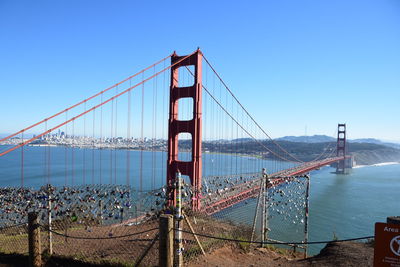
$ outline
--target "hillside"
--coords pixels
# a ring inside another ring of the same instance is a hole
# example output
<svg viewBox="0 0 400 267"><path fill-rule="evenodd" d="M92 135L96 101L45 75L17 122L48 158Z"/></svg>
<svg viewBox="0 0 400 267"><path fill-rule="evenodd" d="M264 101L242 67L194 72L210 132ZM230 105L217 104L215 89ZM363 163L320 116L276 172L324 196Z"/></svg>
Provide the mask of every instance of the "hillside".
<svg viewBox="0 0 400 267"><path fill-rule="evenodd" d="M312 136L285 136L280 138L274 139L277 141L284 141L297 142L310 143L331 142L335 142L336 138L330 136L324 135L314 135ZM348 139L347 142L350 143L358 143L375 144L382 145L394 148L400 149L400 143L386 142L373 138L363 138L359 139Z"/></svg>
<svg viewBox="0 0 400 267"><path fill-rule="evenodd" d="M274 142L265 140L254 141L254 140L243 139L230 142L226 140L203 142L203 150L209 152L216 152L240 154L253 155L260 155L265 158L272 159L278 159L280 158L267 151L267 148L273 151L278 151L277 146ZM347 150L349 154L354 156L355 160L358 165L368 165L385 162L400 161L400 149L381 144L350 142L347 145ZM297 158L303 161L309 161L319 157L323 153L326 155L334 155L334 151L336 147L336 142L295 142L282 140L280 141L276 141L277 144ZM180 143L180 147L186 149L190 149L190 141L184 141ZM279 151L279 155L283 155L283 152Z"/></svg>
<svg viewBox="0 0 400 267"><path fill-rule="evenodd" d="M277 141L287 141L294 142L313 143L328 142L332 142L336 140L335 138L329 136L323 135L315 135L311 136L285 136L280 138L274 139Z"/></svg>

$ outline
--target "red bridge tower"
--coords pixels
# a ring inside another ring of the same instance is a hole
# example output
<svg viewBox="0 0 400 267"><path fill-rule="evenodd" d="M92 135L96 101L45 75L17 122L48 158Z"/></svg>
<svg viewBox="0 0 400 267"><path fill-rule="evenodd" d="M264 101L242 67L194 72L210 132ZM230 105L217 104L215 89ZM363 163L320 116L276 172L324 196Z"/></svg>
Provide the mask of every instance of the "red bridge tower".
<svg viewBox="0 0 400 267"><path fill-rule="evenodd" d="M346 124L338 124L337 146L337 157L344 157L346 156ZM344 159L337 162L337 166L336 173L343 174L345 173L346 163L346 159L344 158Z"/></svg>
<svg viewBox="0 0 400 267"><path fill-rule="evenodd" d="M193 191L192 200L192 210L200 210L201 179L202 175L202 152L201 148L202 142L202 54L199 48L196 52L189 56L179 56L174 53L171 58L172 65L179 61L179 63L171 67L170 96L168 131L168 151L167 174L167 188L168 206L175 206L176 200L175 178L178 171L183 175L189 176ZM179 140L178 135L181 133L187 133L191 134L192 144L192 154L191 161L182 161L178 160L178 144ZM190 120L178 120L178 100L183 98L193 98L193 118ZM186 87L179 87L179 67L194 66L194 84Z"/></svg>

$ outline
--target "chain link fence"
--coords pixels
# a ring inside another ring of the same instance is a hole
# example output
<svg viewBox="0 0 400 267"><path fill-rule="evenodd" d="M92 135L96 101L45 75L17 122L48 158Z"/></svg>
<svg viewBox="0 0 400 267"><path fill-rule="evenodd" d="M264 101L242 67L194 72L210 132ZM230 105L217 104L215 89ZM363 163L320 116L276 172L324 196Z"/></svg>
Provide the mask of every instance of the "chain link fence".
<svg viewBox="0 0 400 267"><path fill-rule="evenodd" d="M82 223L83 222L72 222L68 220L52 223L52 228L50 231L48 225L41 225L42 230L46 233L46 238L42 240L44 251L48 252L51 243L52 249L52 255L58 255L71 258L89 263L102 264L106 263L111 264L117 264L131 266L136 266L142 264L145 266L152 266L158 264L158 220L152 219L138 224L134 223L123 223L107 225ZM51 237L52 243L49 242L49 237Z"/></svg>
<svg viewBox="0 0 400 267"><path fill-rule="evenodd" d="M242 224L235 223L229 220L221 220L223 219L196 213L191 213L189 212L184 219L183 230L183 242L184 249L183 254L185 263L187 263L206 253L209 253L216 249L229 245L237 246L246 251L249 247L249 243L233 242L230 240L250 240L252 230L250 226Z"/></svg>
<svg viewBox="0 0 400 267"><path fill-rule="evenodd" d="M188 216L184 224L183 240L185 244L184 257L186 262L202 254L223 246L234 246L247 251L253 246L260 246L264 242L265 246L271 247L271 242L274 247L289 249L295 252L301 250L305 253L307 248L305 244L308 237L308 192L309 176L293 177L276 177L266 180L266 176L259 174L252 173L247 175L225 176L218 176L205 179L206 183L203 194L203 213L187 212ZM225 203L219 207L210 208L211 204L217 202ZM243 199L232 199L232 196L243 194ZM192 232L197 234L198 243Z"/></svg>
<svg viewBox="0 0 400 267"><path fill-rule="evenodd" d="M4 226L0 227L0 253L5 254L19 254L28 255L28 232L27 223L20 223L18 224Z"/></svg>
<svg viewBox="0 0 400 267"><path fill-rule="evenodd" d="M176 215L176 211L165 208L165 189L138 193L127 187L107 186L109 187L57 188L48 186L37 191L26 189L6 189L7 196L1 195L4 205L0 211L0 254L5 255L17 254L27 256L29 252L28 240L30 233L26 213L34 211L37 215L37 223L40 229L41 254L48 266L56 265L65 266L83 266L74 264L110 266L158 266L161 244L159 215L166 213L175 214L173 226L170 231L174 232L171 243L175 242L172 253L177 254L177 233L181 233L180 239L184 249L182 251L184 264L189 265L198 258L220 248L230 246L245 252L260 246L283 248L290 253L306 251L308 241L308 206L309 176L268 178L264 176L252 175L242 179L246 189L249 184L255 190L251 196L211 213L205 208L200 211L192 211L189 204L192 193L188 184L182 183L183 208L179 219ZM209 199L218 196L218 201L231 197L228 188L226 196L221 190L220 181L230 181L225 177L214 180L215 190L207 190ZM67 259L73 262L66 264L60 263L60 259Z"/></svg>
<svg viewBox="0 0 400 267"><path fill-rule="evenodd" d="M0 253L11 254L28 255L28 213L33 211L37 214L40 227L41 252L45 259L52 261L57 258L67 258L92 264L103 264L123 266L153 266L158 264L158 228L159 224L157 217L163 207L164 190L160 189L140 193L126 186L116 186L106 185L102 186L58 187L46 186L36 190L24 188L3 188L0 196L0 200L3 205L0 209Z"/></svg>

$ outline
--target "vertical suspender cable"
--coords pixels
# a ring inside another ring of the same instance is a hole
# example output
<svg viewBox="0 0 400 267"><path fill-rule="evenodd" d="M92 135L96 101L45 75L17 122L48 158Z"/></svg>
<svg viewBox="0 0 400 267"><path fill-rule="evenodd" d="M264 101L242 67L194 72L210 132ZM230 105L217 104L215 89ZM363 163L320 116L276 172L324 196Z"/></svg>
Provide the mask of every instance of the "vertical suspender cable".
<svg viewBox="0 0 400 267"><path fill-rule="evenodd" d="M158 105L159 99L158 101L159 95L159 91L158 93L159 87L159 80L158 76L155 77L156 81L156 87L155 106L155 118L154 123L155 133L154 137L156 141L157 139L157 130L156 130L158 123ZM158 163L159 165L159 159L158 161L159 155L160 154L156 152L155 155L156 169L155 167L154 174L154 179L156 183L157 170L159 169ZM161 184L158 186L156 185L157 188L162 185Z"/></svg>
<svg viewBox="0 0 400 267"><path fill-rule="evenodd" d="M65 127L64 141L65 145L64 153L65 159L65 174L64 185L66 186L68 182L68 146L67 142L69 137L68 134L68 124L66 124ZM64 120L68 121L68 111L66 111L66 119Z"/></svg>
<svg viewBox="0 0 400 267"><path fill-rule="evenodd" d="M112 180L113 173L113 148L115 144L115 139L113 136L113 128L114 110L114 100L112 100L111 103L111 113L110 120L111 118L110 125L110 139L109 143L110 165L110 174L109 183L111 186L113 179Z"/></svg>
<svg viewBox="0 0 400 267"><path fill-rule="evenodd" d="M92 173L91 181L92 185L94 184L95 172L95 118L96 110L94 110L93 113L92 131L92 171L91 169Z"/></svg>
<svg viewBox="0 0 400 267"><path fill-rule="evenodd" d="M47 154L48 146L47 139L48 135L46 134L43 138L45 139L44 156L44 161L43 178L43 185L46 184L47 180L47 166L48 164L47 159L48 161ZM45 122L45 131L47 131L47 119Z"/></svg>
<svg viewBox="0 0 400 267"><path fill-rule="evenodd" d="M86 184L86 147L87 143L86 128L86 113L84 116L84 121L83 138L83 172L83 184ZM85 100L84 107L84 111L86 111L86 102Z"/></svg>
<svg viewBox="0 0 400 267"><path fill-rule="evenodd" d="M114 134L115 138L118 138L118 134L117 130L118 124L118 98L116 98L115 101L115 127ZM114 184L118 183L117 182L117 150L115 146L114 148ZM116 95L118 94L119 86L116 86ZM117 140L118 142L118 139Z"/></svg>
<svg viewBox="0 0 400 267"><path fill-rule="evenodd" d="M104 145L103 135L102 131L103 127L103 104L100 109L100 135L99 150L100 148L99 155L99 183L102 184L102 152ZM101 95L101 103L103 103L103 92Z"/></svg>
<svg viewBox="0 0 400 267"><path fill-rule="evenodd" d="M47 167L47 172L46 170L47 178L47 184L50 184L50 169L51 163L50 158L51 160L50 153L50 148L51 150L50 144L47 144L46 149L47 147L46 153L47 161L46 159ZM46 131L47 129L47 120L46 122ZM49 140L50 138L50 134L48 134Z"/></svg>
<svg viewBox="0 0 400 267"><path fill-rule="evenodd" d="M155 156L154 145L155 145L154 141L155 135L154 137L155 127L155 122L156 124L155 118L156 114L155 113L155 87L156 77L152 79L153 85L153 92L152 115L152 126L151 124L152 132L151 150L152 160L152 170L151 185L151 189L152 191L155 187ZM155 74L155 65L153 68L153 74Z"/></svg>
<svg viewBox="0 0 400 267"><path fill-rule="evenodd" d="M166 100L166 92L167 88L166 83L166 72L163 72L162 94L162 136L163 142L165 141L167 146L167 141L168 137L164 134L167 132L165 128L167 121L167 116L168 112L166 109L166 104L165 106ZM166 162L165 158L166 152L162 150L161 154L161 158L162 170L160 177L160 185L163 186L166 180L167 179L163 176L166 175ZM165 59L163 63L163 68L165 68Z"/></svg>
<svg viewBox="0 0 400 267"><path fill-rule="evenodd" d="M21 146L21 188L25 187L24 186L24 146ZM21 134L21 139L23 143L24 141L24 131L22 131Z"/></svg>
<svg viewBox="0 0 400 267"><path fill-rule="evenodd" d="M131 91L129 91L128 94L127 119L127 130L126 147L127 151L126 152L126 185L129 186L130 186L130 144L131 139L130 135L131 121ZM131 87L131 78L129 81L129 87Z"/></svg>
<svg viewBox="0 0 400 267"><path fill-rule="evenodd" d="M141 139L140 158L140 179L139 190L141 195L143 188L143 158L144 140L144 128L143 130L144 124L144 91L145 87L144 83L142 83L141 98ZM144 76L142 73L142 81L144 81Z"/></svg>
<svg viewBox="0 0 400 267"><path fill-rule="evenodd" d="M73 120L72 123L72 157L71 162L72 180L72 185L74 185L75 177L75 145L75 120Z"/></svg>

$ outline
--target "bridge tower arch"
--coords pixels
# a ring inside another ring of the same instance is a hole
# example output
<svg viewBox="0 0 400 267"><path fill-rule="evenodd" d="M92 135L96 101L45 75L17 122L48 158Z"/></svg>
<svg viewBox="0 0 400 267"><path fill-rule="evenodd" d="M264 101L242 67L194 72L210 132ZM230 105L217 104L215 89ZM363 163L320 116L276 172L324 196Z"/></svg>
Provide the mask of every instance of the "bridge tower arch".
<svg viewBox="0 0 400 267"><path fill-rule="evenodd" d="M344 157L346 156L346 124L338 124L337 143L337 157L343 157L344 159L337 162L337 164L336 173L340 174L344 174L345 172L346 165L346 161Z"/></svg>
<svg viewBox="0 0 400 267"><path fill-rule="evenodd" d="M167 170L167 205L170 207L176 205L176 199L175 178L178 171L183 175L189 176L192 187L192 210L200 210L201 179L202 175L202 53L199 49L190 56L178 56L175 52L171 57L171 69L170 92L169 110L168 133L168 147ZM192 156L190 161L182 161L178 160L178 154L179 150L178 143L178 137L180 133L190 133L192 141ZM178 120L178 100L183 98L193 98L193 116L191 120ZM179 85L179 67L194 66L194 81L193 85L181 87ZM175 65L174 65L177 61L181 61Z"/></svg>

